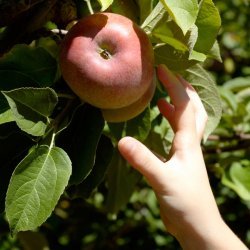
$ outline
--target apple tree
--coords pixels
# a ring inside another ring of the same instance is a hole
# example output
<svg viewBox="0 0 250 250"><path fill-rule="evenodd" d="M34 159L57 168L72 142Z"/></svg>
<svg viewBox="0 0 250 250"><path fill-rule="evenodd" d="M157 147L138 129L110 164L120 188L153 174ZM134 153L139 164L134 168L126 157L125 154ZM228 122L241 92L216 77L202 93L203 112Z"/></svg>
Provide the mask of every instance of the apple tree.
<svg viewBox="0 0 250 250"><path fill-rule="evenodd" d="M222 62L217 37L221 27L221 18L217 8L212 0L190 0L186 1L158 0L66 0L60 1L52 0L12 1L2 0L0 4L0 91L0 150L1 154L0 175L0 209L6 216L12 236L23 231L34 230L44 224L51 216L62 199L88 201L96 206L101 206L105 214L115 215L128 203L135 190L143 181L140 175L131 168L118 153L117 144L120 138L128 134L140 140L162 159L167 155L173 134L168 123L160 114L156 106L159 97L169 98L156 78L156 88L151 101L137 117L121 122L111 122L104 119L102 111L79 98L69 87L63 76L59 62L61 46L68 32L82 18L97 12L112 12L129 18L145 33L153 48L154 66L165 64L174 72L182 75L194 86L202 100L209 117L204 140L210 142L211 134L217 127L222 115L221 89L216 86L214 76L206 70L206 66L212 61ZM235 162L230 171L221 175L222 183L236 191L242 197L249 200L249 186L243 178L249 178L249 162L243 162L244 167ZM231 111L242 110L233 96L236 91L238 98L247 102L249 81L241 79L241 85L232 81L223 86L223 97L230 105ZM102 201L96 205L95 194L103 195ZM96 68L91 68L94 77ZM223 116L223 121L228 122L227 117ZM84 64L88 65L90 61L85 60ZM248 113L247 107L243 112ZM133 49L133 43L129 44ZM117 84L121 79L117 78Z"/></svg>

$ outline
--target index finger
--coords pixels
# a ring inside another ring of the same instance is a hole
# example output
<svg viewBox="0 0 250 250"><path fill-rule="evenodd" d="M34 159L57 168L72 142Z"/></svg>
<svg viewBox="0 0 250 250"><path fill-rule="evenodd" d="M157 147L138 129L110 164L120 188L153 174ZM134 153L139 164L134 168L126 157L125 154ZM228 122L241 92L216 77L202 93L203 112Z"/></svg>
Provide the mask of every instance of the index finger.
<svg viewBox="0 0 250 250"><path fill-rule="evenodd" d="M182 83L179 77L176 77L167 67L163 65L159 65L157 70L158 76L160 80L166 89L172 101L173 106L164 100L158 100L158 106L161 112L168 120L175 133L179 131L183 131L189 137L193 138L194 134L196 134L195 111L188 93L186 87Z"/></svg>
<svg viewBox="0 0 250 250"><path fill-rule="evenodd" d="M164 65L159 65L157 69L157 71L158 77L162 84L163 84L169 95L175 108L182 107L188 103L189 101L189 97L183 85L179 79Z"/></svg>

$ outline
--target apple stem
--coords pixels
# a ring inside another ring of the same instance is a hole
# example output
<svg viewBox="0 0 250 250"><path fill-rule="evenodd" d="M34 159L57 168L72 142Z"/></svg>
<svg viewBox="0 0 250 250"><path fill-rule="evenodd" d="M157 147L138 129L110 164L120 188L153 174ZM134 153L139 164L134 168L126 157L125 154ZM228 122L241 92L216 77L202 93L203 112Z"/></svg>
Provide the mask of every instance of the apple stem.
<svg viewBox="0 0 250 250"><path fill-rule="evenodd" d="M89 10L90 14L94 14L94 13L90 0L84 0L86 3Z"/></svg>

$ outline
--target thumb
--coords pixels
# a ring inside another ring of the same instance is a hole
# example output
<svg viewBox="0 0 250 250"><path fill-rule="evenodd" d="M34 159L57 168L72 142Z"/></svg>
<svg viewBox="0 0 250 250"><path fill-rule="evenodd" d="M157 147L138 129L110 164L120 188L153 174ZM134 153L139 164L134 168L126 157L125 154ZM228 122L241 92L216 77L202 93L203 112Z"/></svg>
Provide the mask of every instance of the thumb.
<svg viewBox="0 0 250 250"><path fill-rule="evenodd" d="M157 158L148 148L137 140L131 137L125 137L120 140L118 144L118 148L123 157L136 169L143 175L145 176L151 186L155 189L159 189L162 181L166 181L162 179L164 179L165 171L164 172L165 167L164 163Z"/></svg>

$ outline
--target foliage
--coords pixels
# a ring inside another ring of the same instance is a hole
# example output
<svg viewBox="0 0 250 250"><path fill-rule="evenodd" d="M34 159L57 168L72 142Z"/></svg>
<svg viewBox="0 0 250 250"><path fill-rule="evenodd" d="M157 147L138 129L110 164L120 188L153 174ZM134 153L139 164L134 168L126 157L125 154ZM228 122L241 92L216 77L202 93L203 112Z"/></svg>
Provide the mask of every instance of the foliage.
<svg viewBox="0 0 250 250"><path fill-rule="evenodd" d="M125 123L105 123L98 109L80 101L69 89L60 74L58 63L58 54L65 31L73 25L74 21L94 11L112 11L129 17L140 25L148 35L154 47L155 64L164 63L171 69L187 78L197 90L209 115L209 119L204 140L204 153L216 198L226 220L234 229L238 220L241 225L239 235L244 241L250 244L247 222L249 223L250 163L249 159L250 109L250 69L246 62L250 59L250 54L245 52L250 46L246 27L249 10L246 6L246 2L238 0L230 1L194 0L183 1L147 0L101 0L91 1L85 0L41 1L9 1L1 0L0 5L0 13L3 17L0 23L0 55L0 140L1 159L0 170L0 209L7 217L2 216L0 222L0 249L41 249L46 246L56 249L164 249L178 249L178 244L171 236L166 236L154 195L142 178L120 156L116 147L119 139L125 135L131 135L142 141L160 157L164 157L168 152L173 134L166 120L162 118L156 107L156 100L160 97L167 97L159 82L153 99L149 107L137 117ZM223 23L219 36L219 44L216 40L221 24L221 18L215 4L220 8ZM237 16L240 22L230 22ZM8 225L14 237L10 238ZM221 60L219 45L222 53L223 64ZM10 15L2 15L8 10ZM236 201L238 205L230 205ZM206 68L213 73L207 73ZM220 86L216 87L215 80Z"/></svg>

